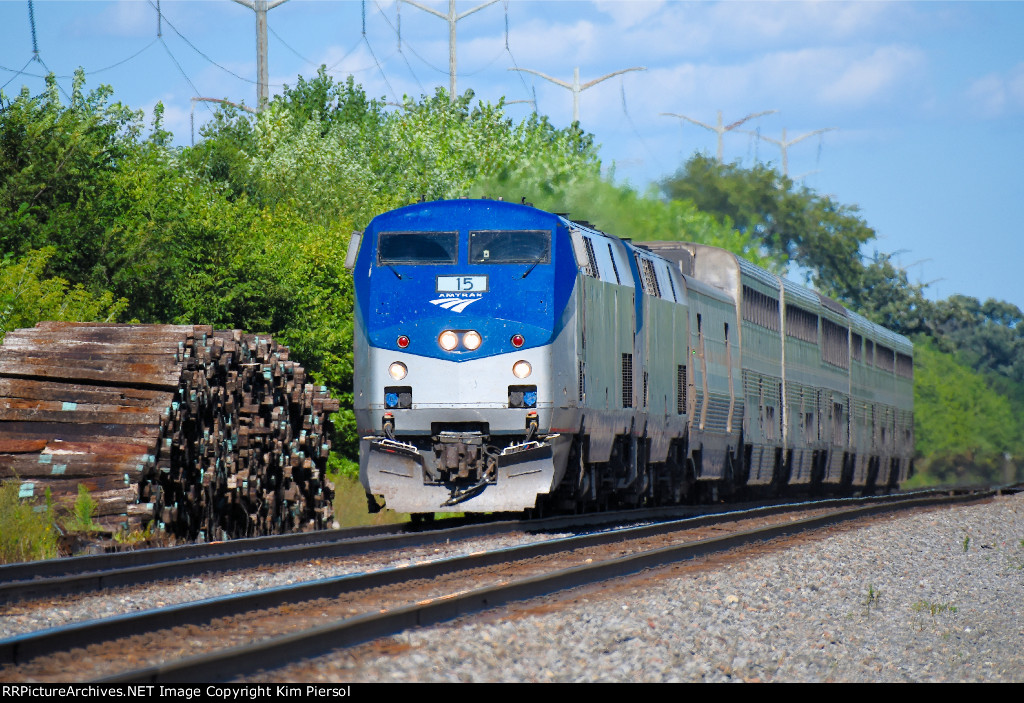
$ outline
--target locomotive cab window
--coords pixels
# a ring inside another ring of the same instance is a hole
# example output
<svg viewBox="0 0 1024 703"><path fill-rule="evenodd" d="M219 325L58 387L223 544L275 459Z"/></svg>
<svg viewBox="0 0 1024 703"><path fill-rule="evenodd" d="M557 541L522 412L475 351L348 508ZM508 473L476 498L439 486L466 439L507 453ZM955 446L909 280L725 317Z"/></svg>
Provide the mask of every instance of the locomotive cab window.
<svg viewBox="0 0 1024 703"><path fill-rule="evenodd" d="M512 263L545 264L550 261L550 232L542 230L496 230L492 231L470 231L469 262L473 264L487 264L491 263L502 264Z"/></svg>
<svg viewBox="0 0 1024 703"><path fill-rule="evenodd" d="M379 265L404 264L453 264L457 262L458 240L458 232L383 232L379 234L378 247L378 261Z"/></svg>

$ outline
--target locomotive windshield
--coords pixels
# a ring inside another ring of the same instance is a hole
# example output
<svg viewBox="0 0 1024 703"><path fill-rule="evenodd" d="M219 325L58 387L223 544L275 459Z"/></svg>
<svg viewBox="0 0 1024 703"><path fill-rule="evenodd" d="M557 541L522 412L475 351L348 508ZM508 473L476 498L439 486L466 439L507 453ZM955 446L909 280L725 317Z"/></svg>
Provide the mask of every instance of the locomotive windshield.
<svg viewBox="0 0 1024 703"><path fill-rule="evenodd" d="M378 263L382 265L397 264L453 264L457 262L458 240L458 232L383 232L379 234L378 249Z"/></svg>
<svg viewBox="0 0 1024 703"><path fill-rule="evenodd" d="M550 258L550 232L542 230L493 230L470 232L469 261L474 264L503 263L527 263L531 264L548 263Z"/></svg>

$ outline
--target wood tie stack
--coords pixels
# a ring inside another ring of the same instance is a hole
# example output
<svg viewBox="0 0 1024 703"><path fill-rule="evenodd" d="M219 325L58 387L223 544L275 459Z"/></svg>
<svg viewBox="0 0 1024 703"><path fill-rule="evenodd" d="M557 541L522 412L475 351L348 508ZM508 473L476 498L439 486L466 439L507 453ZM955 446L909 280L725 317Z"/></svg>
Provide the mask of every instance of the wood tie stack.
<svg viewBox="0 0 1024 703"><path fill-rule="evenodd" d="M210 540L318 529L331 525L333 488L326 478L329 413L338 409L338 401L328 397L326 389L305 383L305 369L288 359L288 349L265 336L201 326L133 325L46 322L8 333L0 350L0 480L17 479L22 497L43 499L48 488L55 504L70 508L77 496L79 483L87 487L97 505L96 520L108 528L134 530L151 526L181 538Z"/></svg>

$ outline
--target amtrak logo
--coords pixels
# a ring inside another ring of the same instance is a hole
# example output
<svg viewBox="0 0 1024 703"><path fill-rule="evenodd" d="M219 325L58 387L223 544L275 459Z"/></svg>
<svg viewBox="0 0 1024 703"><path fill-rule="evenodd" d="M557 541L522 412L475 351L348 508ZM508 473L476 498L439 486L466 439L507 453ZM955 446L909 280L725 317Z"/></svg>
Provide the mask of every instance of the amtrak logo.
<svg viewBox="0 0 1024 703"><path fill-rule="evenodd" d="M480 297L467 298L455 297L453 298L440 298L434 299L429 302L440 307L457 313L461 313L471 304L481 299Z"/></svg>

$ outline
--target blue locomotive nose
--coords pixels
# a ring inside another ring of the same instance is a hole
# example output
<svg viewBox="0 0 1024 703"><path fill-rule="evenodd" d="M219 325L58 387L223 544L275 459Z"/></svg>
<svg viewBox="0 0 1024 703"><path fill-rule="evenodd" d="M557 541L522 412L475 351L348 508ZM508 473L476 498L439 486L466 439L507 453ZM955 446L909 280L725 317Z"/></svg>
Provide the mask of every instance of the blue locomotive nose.
<svg viewBox="0 0 1024 703"><path fill-rule="evenodd" d="M356 287L357 307L371 348L395 351L448 361L461 362L548 345L561 328L576 275L575 259L565 237L555 236L561 224L556 216L523 206L493 201L447 201L406 208L375 218L360 250Z"/></svg>

